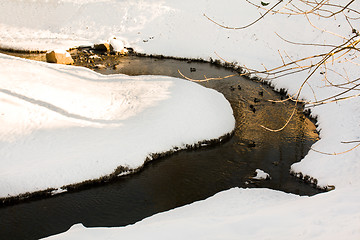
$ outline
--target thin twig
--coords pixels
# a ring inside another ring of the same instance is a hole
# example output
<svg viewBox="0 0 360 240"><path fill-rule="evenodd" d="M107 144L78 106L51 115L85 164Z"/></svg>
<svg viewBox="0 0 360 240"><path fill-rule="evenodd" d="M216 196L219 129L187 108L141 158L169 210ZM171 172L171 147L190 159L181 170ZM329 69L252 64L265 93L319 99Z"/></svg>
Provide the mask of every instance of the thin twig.
<svg viewBox="0 0 360 240"><path fill-rule="evenodd" d="M202 79L193 79L184 75L178 68L178 72L181 76L190 81L197 82L206 82L210 80L221 80L232 77L237 76L238 76L238 74L228 75L223 77L219 77L207 78L208 77L204 76L206 78Z"/></svg>
<svg viewBox="0 0 360 240"><path fill-rule="evenodd" d="M266 13L262 15L254 21L247 25L240 27L232 27L226 26L217 22L209 17L204 13L203 15L210 21L219 26L225 29L236 30L244 29L249 27L260 21L262 19L270 12L278 6L284 0L279 0L279 2L277 3L272 7L265 12Z"/></svg>
<svg viewBox="0 0 360 240"><path fill-rule="evenodd" d="M322 154L329 155L339 155L347 153L355 149L360 146L360 143L355 146L345 151L337 153L336 152L332 153L325 152L317 150L311 147L310 148L311 150Z"/></svg>

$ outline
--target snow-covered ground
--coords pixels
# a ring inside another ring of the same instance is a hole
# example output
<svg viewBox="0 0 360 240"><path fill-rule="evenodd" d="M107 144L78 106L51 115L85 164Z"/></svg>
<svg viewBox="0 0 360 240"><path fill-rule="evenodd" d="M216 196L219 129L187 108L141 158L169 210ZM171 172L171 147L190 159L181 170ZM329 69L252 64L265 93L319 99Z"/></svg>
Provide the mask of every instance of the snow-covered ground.
<svg viewBox="0 0 360 240"><path fill-rule="evenodd" d="M124 75L104 76L84 68L36 62L8 56L0 54L0 94L1 98L0 141L1 168L0 197L15 196L23 193L43 190L100 178L113 173L119 166L135 169L142 166L147 158L151 158L151 153L160 153L196 144L200 141L216 139L234 130L235 123L231 107L222 94L194 83L170 77L148 76L131 77Z"/></svg>
<svg viewBox="0 0 360 240"><path fill-rule="evenodd" d="M218 27L203 16L205 14L223 24L236 27L245 25L257 18L260 10L243 1L230 0L224 1L183 1L161 0L146 1L138 0L126 1L104 0L100 1L84 0L71 1L67 0L52 1L38 0L29 1L19 0L1 0L0 5L0 47L34 50L44 50L63 48L109 40L114 36L124 40L125 45L143 53L193 58L216 59L215 51L226 60L260 70L282 65L282 58L287 61L327 51L332 47L321 46L295 45L280 39L275 33L291 41L302 43L307 42L323 44L341 44L345 40L329 32L348 37L352 36L352 30L343 15L327 19L310 16L310 20L321 30L313 28L304 16L269 15L251 27L243 30L228 30ZM337 155L325 155L312 151L300 162L293 165L291 170L317 179L319 187L334 185L336 190L311 197L302 197L266 189L233 189L220 193L209 199L153 216L134 225L121 228L83 228L79 225L75 226L66 233L52 237L56 239L114 239L123 238L138 239L151 236L161 239L175 238L212 239L360 239L360 150L358 148L345 154ZM63 137L61 141L67 141L67 135L73 128L85 135L96 132L101 124L103 133L105 122L109 121L113 125L119 124L116 105L107 110L102 108L103 104L107 105L112 97L105 94L107 86L96 82L106 78L78 68L51 66L19 60L1 55L1 78L12 90L2 92L2 110L11 107L28 118L26 126L31 119L38 119L25 128L17 128L12 132L3 130L15 144L6 143L6 147L26 150L27 142L19 142L18 136L31 137L40 122L44 124L42 129ZM318 121L321 139L312 147L317 150L330 153L346 151L358 143L343 144L342 141L360 141L360 101L358 97L345 101L321 105L311 109ZM10 62L16 62L18 79L24 79L24 74L34 76L50 74L55 71L62 78L70 78L80 85L89 84L89 91L83 87L77 91L70 85L61 85L61 81L54 86L38 79L33 87L28 83L10 83L6 77L16 73L3 75ZM302 91L299 97L309 100L322 99L342 91L326 84L319 69ZM167 102L171 105L164 112L185 99L172 99L180 92L173 90L173 86L188 86L174 79L159 78L170 86L158 85L161 99L154 99L154 104ZM296 93L307 73L304 72L271 81L276 88L286 88L290 94ZM105 95L98 93L96 100L88 98L101 111L93 111L80 101L69 108L62 105L82 96L89 96L92 87L96 89L96 83L101 85ZM329 64L327 68L353 79L358 78L359 66L345 61L333 65ZM138 108L143 106L139 101L129 113L134 113L134 119L151 110ZM31 141L51 145L53 140L42 139L46 131L36 131L37 135ZM328 78L335 83L344 83L346 79L328 70ZM26 156L11 150L8 158ZM56 120L57 126L47 125L50 118ZM360 9L360 3L356 1L351 5L354 9ZM358 20L350 20L354 28L359 27ZM191 85L190 89L200 92L202 88ZM65 94L69 99L52 94L59 92ZM16 178L20 168L15 173L7 172ZM15 123L20 123L25 119L18 117ZM26 70L29 65L38 71ZM113 78L130 79L123 76L117 76ZM63 126L63 131L56 130L58 126ZM223 129L217 135L230 131ZM269 6L278 2L271 0ZM42 88L52 93L47 95ZM90 122L89 118L101 122ZM29 112L36 113L29 117ZM70 122L69 117L75 118ZM134 129L127 127L127 131Z"/></svg>

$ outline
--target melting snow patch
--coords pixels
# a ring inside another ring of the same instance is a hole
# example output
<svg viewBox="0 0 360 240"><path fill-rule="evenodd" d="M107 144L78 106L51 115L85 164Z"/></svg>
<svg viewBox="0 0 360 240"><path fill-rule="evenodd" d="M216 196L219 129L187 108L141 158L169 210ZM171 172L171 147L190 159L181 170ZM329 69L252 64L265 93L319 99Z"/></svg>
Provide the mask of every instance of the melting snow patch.
<svg viewBox="0 0 360 240"><path fill-rule="evenodd" d="M257 180L271 179L270 175L262 170L260 169L256 169L256 176L251 178Z"/></svg>
<svg viewBox="0 0 360 240"><path fill-rule="evenodd" d="M51 195L55 195L60 194L68 191L66 189L58 188L60 189L53 190L51 193Z"/></svg>

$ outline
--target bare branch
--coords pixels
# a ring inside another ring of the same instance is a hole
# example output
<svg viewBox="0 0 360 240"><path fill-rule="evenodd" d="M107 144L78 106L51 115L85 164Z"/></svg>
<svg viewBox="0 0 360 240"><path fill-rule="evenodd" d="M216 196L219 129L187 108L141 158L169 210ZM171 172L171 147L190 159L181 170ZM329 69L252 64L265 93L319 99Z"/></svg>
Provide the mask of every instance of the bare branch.
<svg viewBox="0 0 360 240"><path fill-rule="evenodd" d="M197 82L206 82L212 80L221 80L232 77L237 76L240 74L235 74L229 75L222 77L212 78L208 78L205 76L204 75L204 79L193 79L186 76L178 69L178 73L184 78L190 81Z"/></svg>
<svg viewBox="0 0 360 240"><path fill-rule="evenodd" d="M303 81L295 94L283 100L279 101L268 100L275 102L295 101L295 105L291 114L281 128L277 129L271 129L265 126L261 125L264 129L275 132L283 130L289 123L294 115L298 102L304 102L310 106L315 106L328 103L346 100L360 96L360 94L351 94L355 91L360 91L360 85L358 82L360 79L350 80L345 69L345 76L331 68L340 62L348 62L356 65L360 65L360 63L353 61L359 57L360 50L357 46L360 42L360 35L358 30L354 28L350 20L355 20L360 19L360 11L350 7L356 0L349 0L344 3L335 4L330 2L330 0L301 0L295 1L291 0L278 2L270 8L264 7L249 0L245 0L250 4L266 12L250 24L240 27L232 27L226 26L215 21L204 14L210 21L219 26L226 29L236 30L248 28L261 20L270 13L274 14L299 15L304 16L310 25L315 29L320 31L337 37L341 39L342 43L338 44L312 43L302 43L288 40L276 33L279 38L288 43L301 46L321 47L330 48L327 52L313 55L294 60L291 56L284 51L285 58L280 50L277 50L281 60L281 65L269 68L262 64L265 70L259 71L245 67L246 73L240 75L250 74L251 75L261 76L271 80L298 73L308 71L307 76ZM334 18L338 15L344 17L348 23L350 29L349 36L344 36L321 28L315 25L310 19L310 15L320 18ZM318 72L322 75L325 83L325 87L334 87L345 90L333 95L317 101L316 93L308 81ZM301 101L299 97L305 85L309 86L314 96L315 101ZM347 81L344 83L334 84L330 78L329 72L336 74ZM222 58L216 53L219 58L227 63L227 61ZM280 8L280 2L284 2L284 5ZM330 155L343 154L341 153L335 153ZM205 77L203 81L209 79ZM222 78L214 78L217 80Z"/></svg>
<svg viewBox="0 0 360 240"><path fill-rule="evenodd" d="M339 155L347 153L355 149L360 146L360 143L355 146L345 151L337 153L330 153L317 150L311 147L310 148L311 150L322 154L329 155Z"/></svg>
<svg viewBox="0 0 360 240"><path fill-rule="evenodd" d="M259 18L247 25L240 27L232 27L226 26L217 22L209 17L205 14L203 14L206 18L215 24L225 29L236 30L244 29L249 27L260 21L262 19L270 12L274 9L281 3L283 2L283 0L279 0L279 2L277 3L272 7L265 12L265 14L261 15Z"/></svg>

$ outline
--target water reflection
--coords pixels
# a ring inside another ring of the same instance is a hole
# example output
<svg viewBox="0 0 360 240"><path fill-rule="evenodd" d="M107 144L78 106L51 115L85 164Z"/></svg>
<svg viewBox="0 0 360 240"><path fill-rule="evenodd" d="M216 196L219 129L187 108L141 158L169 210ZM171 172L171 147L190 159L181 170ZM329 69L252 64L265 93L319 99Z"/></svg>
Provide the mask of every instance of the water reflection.
<svg viewBox="0 0 360 240"><path fill-rule="evenodd" d="M298 161L306 155L311 144L318 140L315 125L303 114L301 106L297 108L292 120L282 132L271 132L263 129L260 125L275 129L282 127L292 113L295 105L292 101L274 103L267 100L281 100L282 96L276 93L268 86L238 76L215 81L211 81L200 83L204 86L222 92L231 104L236 120L236 128L234 137L228 142L212 150L207 149L195 152L190 158L194 158L193 163L204 159L200 166L215 170L211 173L219 177L218 182L227 177L231 179L232 174L237 175L236 186L239 186L239 178L241 178L241 186L262 187L268 187L278 189L283 191L310 195L316 192L311 186L301 184L289 174L291 164ZM101 73L106 74L123 73L129 75L149 74L154 75L165 75L179 77L178 69L186 76L193 79L199 79L215 77L220 77L235 74L232 70L206 63L194 61L182 61L170 59L128 57L119 60L111 68L95 70ZM273 180L266 182L253 182L248 180L256 168L260 168L271 174ZM180 158L187 158L190 153L186 153ZM177 164L182 161L178 159L173 161ZM176 171L181 171L181 166L179 165ZM219 163L219 158L224 161ZM215 162L214 166L210 165ZM240 168L235 171L236 167Z"/></svg>

